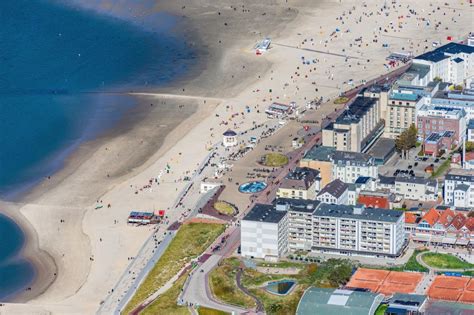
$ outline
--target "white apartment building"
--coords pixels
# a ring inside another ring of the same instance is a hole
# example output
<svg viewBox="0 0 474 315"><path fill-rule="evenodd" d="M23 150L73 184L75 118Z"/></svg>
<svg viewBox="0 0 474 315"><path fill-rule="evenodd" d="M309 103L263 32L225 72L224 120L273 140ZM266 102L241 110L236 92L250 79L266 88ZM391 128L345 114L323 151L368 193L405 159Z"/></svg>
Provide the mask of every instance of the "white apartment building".
<svg viewBox="0 0 474 315"><path fill-rule="evenodd" d="M433 51L427 52L413 59L413 64L420 65L425 65L430 67L429 74L429 81L433 81L435 78L439 78L443 81L455 84L463 84L465 80L472 76L474 72L474 47L453 42L452 42L437 48Z"/></svg>
<svg viewBox="0 0 474 315"><path fill-rule="evenodd" d="M266 259L271 260L275 260L286 253L288 249L288 224L287 207L283 207L270 205L256 204L250 211L241 221L241 255L245 257Z"/></svg>
<svg viewBox="0 0 474 315"><path fill-rule="evenodd" d="M359 206L354 207L350 206L338 205L320 204L313 216L313 252L334 252L342 254L360 254L395 257L400 255L405 243L405 234L404 227L405 223L404 212L395 210L366 208Z"/></svg>
<svg viewBox="0 0 474 315"><path fill-rule="evenodd" d="M421 177L399 176L395 178L395 194L402 198L411 200L430 201L436 201L438 198L438 184L437 180L432 180Z"/></svg>
<svg viewBox="0 0 474 315"><path fill-rule="evenodd" d="M332 179L338 179L346 183L354 183L360 177L367 177L378 178L378 166L377 166L374 158L367 154L354 152L340 151L335 151L331 157L332 167Z"/></svg>
<svg viewBox="0 0 474 315"><path fill-rule="evenodd" d="M446 174L444 184L444 201L445 205L459 207L467 207L474 208L474 169L452 169Z"/></svg>
<svg viewBox="0 0 474 315"><path fill-rule="evenodd" d="M317 207L320 203L318 201L286 199L277 199L276 204L282 207L286 207L288 212L288 248L291 253L298 250L311 251L313 237L312 232L312 216Z"/></svg>
<svg viewBox="0 0 474 315"><path fill-rule="evenodd" d="M345 183L338 179L335 180L326 185L319 193L316 198L318 201L330 204L342 204L346 205L349 204L349 186Z"/></svg>

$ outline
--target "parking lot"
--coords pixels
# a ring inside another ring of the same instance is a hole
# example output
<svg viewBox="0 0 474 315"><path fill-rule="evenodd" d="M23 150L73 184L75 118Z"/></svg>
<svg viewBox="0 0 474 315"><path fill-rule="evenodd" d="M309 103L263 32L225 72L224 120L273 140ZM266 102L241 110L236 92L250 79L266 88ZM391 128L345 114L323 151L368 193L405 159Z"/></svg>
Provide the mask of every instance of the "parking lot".
<svg viewBox="0 0 474 315"><path fill-rule="evenodd" d="M428 177L432 174L426 172L425 169L432 165L435 171L446 159L446 154L440 158L432 157L418 157L417 154L419 152L419 148L415 148L409 151L409 158L405 159L401 158L400 153L395 153L393 157L383 166L379 167L379 175L390 176L404 175L422 177Z"/></svg>

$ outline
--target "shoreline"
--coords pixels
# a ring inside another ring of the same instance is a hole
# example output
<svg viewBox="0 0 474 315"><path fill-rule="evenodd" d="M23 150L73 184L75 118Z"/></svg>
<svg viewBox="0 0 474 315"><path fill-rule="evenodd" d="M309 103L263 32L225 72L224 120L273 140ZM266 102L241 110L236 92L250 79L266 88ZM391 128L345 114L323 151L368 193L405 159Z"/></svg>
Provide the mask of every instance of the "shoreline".
<svg viewBox="0 0 474 315"><path fill-rule="evenodd" d="M99 306L95 303L107 293L103 291L116 279L103 279L102 283L97 276L110 270L111 278L120 276L125 262L120 260L136 253L137 243L151 233L148 228L133 228L111 224L112 218L123 218L123 214L132 206L137 207L167 207L174 191L181 187L182 182L164 182L158 197L139 192L140 200L132 192L133 186L148 179L170 161L176 170L170 178L179 178L186 164L192 165L204 150L201 145L217 139L208 136L211 132L208 126L213 126L219 131L224 128L212 114L229 115L233 111L239 111L247 104L258 106L265 104L271 96L252 94L248 89L255 86L262 90L282 86L295 66L282 59L299 58L302 52L279 49L272 50L265 58L256 59L248 46L252 39L245 38L250 32L246 27L238 39L232 38L232 34L227 34L232 45L223 49L217 44L211 47L202 71L194 78L187 78L187 83L177 80L175 87L159 88L149 96L143 96L143 106L149 103L155 93L178 95L174 99L181 106L187 96L197 96L199 99L188 99L186 106L197 106L196 112L172 127L164 127L168 132L157 144L146 137L146 127L152 128L158 135L161 131L152 117L143 113L142 120L137 120L116 134L110 134L85 144L81 148L86 155L82 161L76 154L63 170L56 175L50 183L42 183L20 203L12 204L10 208L21 208L21 220L28 222L26 228L35 231L37 248L51 255L59 274L56 280L26 305L32 309L49 310L60 313L75 307L78 313ZM287 37L297 30L302 32L314 28L309 22L312 13L320 11L317 7L309 13L296 14L294 10L283 22L299 20L295 25L272 25L268 21L267 32L278 38L283 32ZM196 4L197 8L187 5L186 10L194 10L204 15L196 15L202 19L192 28L204 27L207 12L214 12L209 7L201 8ZM107 202L113 199L112 210L93 210L95 195ZM81 255L77 255L67 248L72 244L51 244L51 240L64 236L74 241L75 251L81 251ZM68 215L65 228L44 220L43 216L50 216L49 220L60 221L58 215ZM224 100L220 106L216 99L212 108L198 103L207 96ZM136 153L135 161L121 161L124 147L132 154ZM297 95L298 88L288 89L286 101L294 97L303 103L303 98ZM145 138L145 146L156 145L138 154L142 147L132 141ZM203 47L207 46L214 35L210 29L203 37ZM338 89L331 86L327 88L322 87L318 94L337 93ZM325 7L340 9L340 5L324 0L320 6ZM195 150L195 157L180 157L182 150ZM110 171L111 178L105 177L103 167L112 167L116 162L118 166ZM178 4L165 3L162 7L179 12ZM45 228L58 229L57 235L47 235ZM259 12L253 18L260 19L259 5L248 5ZM373 65L367 75L381 72ZM251 71L236 68L237 64L251 67ZM283 38L297 45L299 38ZM223 5L226 14L232 14L232 9ZM252 118L263 120L263 116L253 113ZM36 229L42 231L39 236L30 222L35 222ZM99 175L94 181L87 175ZM93 254L96 263L87 260ZM95 289L96 284L98 292L86 292L90 289ZM102 226L96 222L106 218ZM238 128L245 127L244 119ZM91 171L87 170L88 166L96 167ZM110 241L112 237L116 237L115 244ZM75 273L65 277L64 272ZM336 65L340 67L340 60L335 60ZM34 252L28 245L24 249ZM210 62L220 56L215 64ZM82 300L88 301L83 304L77 304ZM213 64L216 69L207 69ZM201 2L211 6L206 0ZM71 269L73 261L76 269ZM121 203L117 208L115 201ZM216 14L212 18L219 19Z"/></svg>

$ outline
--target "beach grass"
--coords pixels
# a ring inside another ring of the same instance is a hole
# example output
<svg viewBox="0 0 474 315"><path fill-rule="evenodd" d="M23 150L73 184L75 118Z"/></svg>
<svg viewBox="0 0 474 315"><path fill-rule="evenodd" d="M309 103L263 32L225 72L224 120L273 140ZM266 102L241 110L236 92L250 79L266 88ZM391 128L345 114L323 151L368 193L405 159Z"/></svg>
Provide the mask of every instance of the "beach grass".
<svg viewBox="0 0 474 315"><path fill-rule="evenodd" d="M221 261L220 265L213 270L209 275L209 282L212 293L215 298L226 303L250 309L255 307L255 303L253 299L238 288L236 281L236 276L240 263L240 261L236 258L229 258Z"/></svg>
<svg viewBox="0 0 474 315"><path fill-rule="evenodd" d="M177 234L163 254L136 292L122 313L127 314L179 272L185 265L198 256L224 231L225 226L221 224L192 223L181 226Z"/></svg>
<svg viewBox="0 0 474 315"><path fill-rule="evenodd" d="M213 309L205 307L199 307L198 312L199 315L228 315L231 314L220 310Z"/></svg>
<svg viewBox="0 0 474 315"><path fill-rule="evenodd" d="M296 314L296 311L299 301L301 298L308 285L297 285L288 295L280 296L272 294L268 292L263 288L256 288L250 289L250 292L254 294L263 304L265 309L266 314L271 315L279 315Z"/></svg>
<svg viewBox="0 0 474 315"><path fill-rule="evenodd" d="M434 253L429 252L422 255L421 258L426 264L432 267L442 269L469 269L474 268L474 264L471 264L460 259L450 254Z"/></svg>
<svg viewBox="0 0 474 315"><path fill-rule="evenodd" d="M186 273L179 278L173 285L173 286L142 311L139 313L142 315L168 314L177 315L189 315L190 313L187 307L177 305L177 300L187 277L189 273Z"/></svg>
<svg viewBox="0 0 474 315"><path fill-rule="evenodd" d="M287 156L283 154L277 153L267 153L263 158L263 165L270 167L280 167L285 165L288 164L289 160Z"/></svg>
<svg viewBox="0 0 474 315"><path fill-rule="evenodd" d="M235 212L235 210L233 206L228 203L224 201L218 201L214 203L214 209L220 213L225 215L232 216Z"/></svg>

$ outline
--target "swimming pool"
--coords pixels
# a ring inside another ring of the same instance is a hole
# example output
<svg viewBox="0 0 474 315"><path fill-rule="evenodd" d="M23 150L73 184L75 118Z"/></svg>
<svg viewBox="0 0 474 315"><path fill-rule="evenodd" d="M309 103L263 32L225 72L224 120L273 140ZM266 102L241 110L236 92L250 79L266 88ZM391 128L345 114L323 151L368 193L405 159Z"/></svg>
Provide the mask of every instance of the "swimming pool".
<svg viewBox="0 0 474 315"><path fill-rule="evenodd" d="M270 282L268 283L265 288L267 291L273 294L280 295L285 295L289 294L294 287L297 281L293 280L285 279L280 281Z"/></svg>
<svg viewBox="0 0 474 315"><path fill-rule="evenodd" d="M252 182L248 182L243 184L239 186L239 192L244 193L257 193L263 190L267 187L267 184L264 182L258 181L254 181Z"/></svg>

